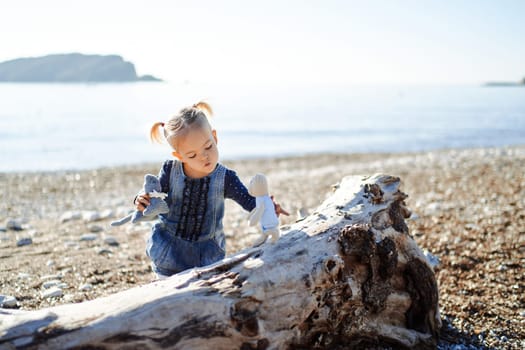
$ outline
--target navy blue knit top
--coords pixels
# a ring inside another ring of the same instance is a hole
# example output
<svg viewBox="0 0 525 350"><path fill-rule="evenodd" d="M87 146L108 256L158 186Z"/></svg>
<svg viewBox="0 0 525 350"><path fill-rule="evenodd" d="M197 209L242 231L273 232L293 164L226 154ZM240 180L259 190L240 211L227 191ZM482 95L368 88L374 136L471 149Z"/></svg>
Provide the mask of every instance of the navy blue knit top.
<svg viewBox="0 0 525 350"><path fill-rule="evenodd" d="M255 198L249 194L247 189L237 176L236 172L230 169L227 169L225 174L224 183L224 197L231 199L238 203L244 210L249 211L253 210L255 208L256 204ZM207 193L207 177L199 179L193 179L187 178L185 182L184 200L193 202L197 205L199 204L195 202L205 202L204 198L198 199ZM160 176L162 192L168 193L169 187L170 174L173 164L173 160L169 160L164 163L161 172L165 176Z"/></svg>

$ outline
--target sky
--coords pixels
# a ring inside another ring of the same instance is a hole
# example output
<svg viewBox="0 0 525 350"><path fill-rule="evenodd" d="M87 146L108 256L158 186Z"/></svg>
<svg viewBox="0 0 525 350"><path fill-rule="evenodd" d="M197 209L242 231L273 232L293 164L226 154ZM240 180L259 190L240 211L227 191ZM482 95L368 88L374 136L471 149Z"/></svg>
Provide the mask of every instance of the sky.
<svg viewBox="0 0 525 350"><path fill-rule="evenodd" d="M272 0L246 1L220 0L151 0L145 1L94 0L86 1L56 0L0 0L0 62L21 57L33 57L56 53L117 54L134 64L139 75L151 74L169 81L184 82L279 84L289 83L310 84L477 84L489 81L518 81L525 77L525 0L340 0L299 1Z"/></svg>

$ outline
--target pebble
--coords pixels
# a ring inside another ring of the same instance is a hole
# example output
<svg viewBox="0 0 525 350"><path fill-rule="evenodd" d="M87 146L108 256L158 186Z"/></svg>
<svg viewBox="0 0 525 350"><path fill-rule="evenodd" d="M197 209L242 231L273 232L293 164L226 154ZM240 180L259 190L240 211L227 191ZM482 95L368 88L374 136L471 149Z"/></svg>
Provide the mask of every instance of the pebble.
<svg viewBox="0 0 525 350"><path fill-rule="evenodd" d="M33 243L32 238L28 237L24 237L17 240L17 246L19 247L23 246L30 245Z"/></svg>
<svg viewBox="0 0 525 350"><path fill-rule="evenodd" d="M60 297L63 295L63 290L57 287L51 287L51 288L47 290L42 292L41 294L43 298L47 298Z"/></svg>
<svg viewBox="0 0 525 350"><path fill-rule="evenodd" d="M74 300L75 299L75 295L71 294L66 294L65 296L64 294L63 300L66 302L70 302Z"/></svg>
<svg viewBox="0 0 525 350"><path fill-rule="evenodd" d="M110 209L105 209L107 210L103 210L100 214L100 219L102 220L111 218L115 217L114 211Z"/></svg>
<svg viewBox="0 0 525 350"><path fill-rule="evenodd" d="M63 275L70 273L74 270L72 269L74 268L68 267L63 269L59 272ZM64 262L65 262L69 261L69 257L64 257Z"/></svg>
<svg viewBox="0 0 525 350"><path fill-rule="evenodd" d="M80 220L78 219L82 218L82 214L80 212L74 211L67 211L61 215L60 219L59 219L61 223L63 223L68 222L74 220Z"/></svg>
<svg viewBox="0 0 525 350"><path fill-rule="evenodd" d="M33 229L33 230L28 231L27 235L34 238L35 237L43 236L43 232L39 231Z"/></svg>
<svg viewBox="0 0 525 350"><path fill-rule="evenodd" d="M455 345L451 345L449 349L454 350L468 350L471 348L463 344L453 344Z"/></svg>
<svg viewBox="0 0 525 350"><path fill-rule="evenodd" d="M414 212L413 211L408 219L409 220L416 221L420 219L420 216L416 213Z"/></svg>
<svg viewBox="0 0 525 350"><path fill-rule="evenodd" d="M0 307L5 308L7 308L16 307L18 302L16 298L12 296L4 295L0 295Z"/></svg>
<svg viewBox="0 0 525 350"><path fill-rule="evenodd" d="M54 275L45 275L40 277L41 280L44 281L51 280L62 279L63 276L60 274L56 274Z"/></svg>
<svg viewBox="0 0 525 350"><path fill-rule="evenodd" d="M79 288L80 291L89 291L93 289L93 288L92 284L88 283L86 283L82 285Z"/></svg>
<svg viewBox="0 0 525 350"><path fill-rule="evenodd" d="M112 246L119 246L119 242L114 238L116 237L111 236L107 236L104 238L104 242L109 245Z"/></svg>
<svg viewBox="0 0 525 350"><path fill-rule="evenodd" d="M102 231L104 230L102 226L93 224L88 226L88 230L93 233L103 232Z"/></svg>
<svg viewBox="0 0 525 350"><path fill-rule="evenodd" d="M475 224L469 223L465 225L465 228L468 230L475 230L477 231L481 230L481 227Z"/></svg>
<svg viewBox="0 0 525 350"><path fill-rule="evenodd" d="M428 215L431 214L435 214L441 211L442 207L440 203L432 202L434 203L430 203L425 209L425 213Z"/></svg>
<svg viewBox="0 0 525 350"><path fill-rule="evenodd" d="M110 254L113 252L109 249L105 248L96 248L97 254L101 255L104 254Z"/></svg>
<svg viewBox="0 0 525 350"><path fill-rule="evenodd" d="M19 231L23 230L22 224L19 220L11 219L7 219L5 225L7 230L10 230Z"/></svg>
<svg viewBox="0 0 525 350"><path fill-rule="evenodd" d="M99 212L93 211L85 211L83 212L82 213L82 219L86 222L91 222L101 220L101 216Z"/></svg>
<svg viewBox="0 0 525 350"><path fill-rule="evenodd" d="M63 243L66 248L75 248L79 247L78 243L73 241L67 241Z"/></svg>
<svg viewBox="0 0 525 350"><path fill-rule="evenodd" d="M52 287L56 287L57 285L61 283L61 281L59 280L50 280L43 283L42 286L44 289L48 289Z"/></svg>
<svg viewBox="0 0 525 350"><path fill-rule="evenodd" d="M46 262L46 266L51 267L55 265L55 261L53 260L49 260Z"/></svg>
<svg viewBox="0 0 525 350"><path fill-rule="evenodd" d="M433 270L435 270L439 267L440 263L440 262L439 258L435 256L427 250L425 249L424 248L423 253L424 255Z"/></svg>
<svg viewBox="0 0 525 350"><path fill-rule="evenodd" d="M18 274L17 278L19 279L26 280L31 278L31 275L27 273L18 273Z"/></svg>
<svg viewBox="0 0 525 350"><path fill-rule="evenodd" d="M98 237L98 235L93 233L86 233L88 234L84 234L80 237L80 241L92 241L97 239Z"/></svg>

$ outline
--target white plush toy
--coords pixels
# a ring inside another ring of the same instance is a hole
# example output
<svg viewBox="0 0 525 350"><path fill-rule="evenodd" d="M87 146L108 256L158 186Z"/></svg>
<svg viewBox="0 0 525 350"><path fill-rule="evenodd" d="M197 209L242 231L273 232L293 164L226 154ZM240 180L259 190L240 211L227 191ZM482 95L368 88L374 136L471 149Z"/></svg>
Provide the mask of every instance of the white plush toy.
<svg viewBox="0 0 525 350"><path fill-rule="evenodd" d="M249 224L254 227L259 221L262 229L262 235L253 246L258 246L264 243L270 234L273 242L277 241L280 235L278 218L275 212L275 207L272 200L269 195L268 184L265 175L261 174L256 174L251 180L249 186L249 193L256 198L256 206L249 215Z"/></svg>

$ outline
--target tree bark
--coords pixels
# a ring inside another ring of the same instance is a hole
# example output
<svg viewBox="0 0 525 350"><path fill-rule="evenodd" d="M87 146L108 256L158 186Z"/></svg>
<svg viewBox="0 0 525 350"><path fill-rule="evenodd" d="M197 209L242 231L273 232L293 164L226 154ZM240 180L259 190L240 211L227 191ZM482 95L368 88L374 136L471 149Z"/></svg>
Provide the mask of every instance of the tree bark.
<svg viewBox="0 0 525 350"><path fill-rule="evenodd" d="M282 228L283 235L275 244L267 243L259 247L247 249L211 266L189 270L162 281L157 281L106 297L77 304L70 304L34 311L0 310L0 349L15 347L50 349L80 348L89 349L154 349L161 348L184 349L330 349L359 347L434 348L437 343L440 320L438 308L438 289L432 267L409 234L405 220L410 214L404 203L406 195L399 190L400 178L385 175L376 175L369 177L346 177L327 200L312 214L286 229Z"/></svg>

